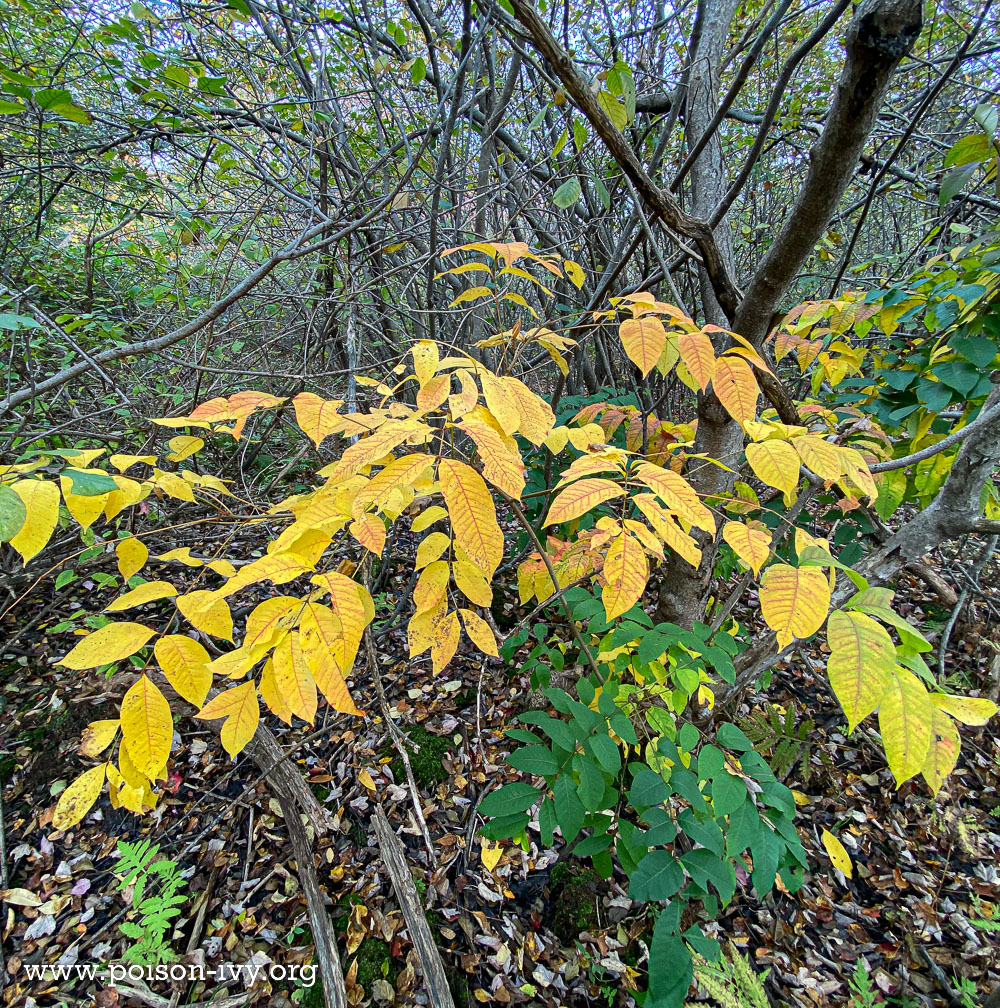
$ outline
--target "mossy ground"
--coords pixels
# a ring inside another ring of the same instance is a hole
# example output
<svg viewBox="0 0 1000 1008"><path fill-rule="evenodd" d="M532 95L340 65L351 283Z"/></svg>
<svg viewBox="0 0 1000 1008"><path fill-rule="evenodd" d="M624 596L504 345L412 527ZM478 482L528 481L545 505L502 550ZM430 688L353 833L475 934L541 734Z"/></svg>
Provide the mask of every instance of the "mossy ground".
<svg viewBox="0 0 1000 1008"><path fill-rule="evenodd" d="M423 787L433 786L444 781L448 775L442 764L442 760L452 746L449 739L434 735L419 725L414 725L404 729L404 734L413 745L408 747L410 762L417 785ZM405 780L405 770L402 760L397 754L389 766L396 781ZM387 753L394 750L387 749Z"/></svg>
<svg viewBox="0 0 1000 1008"><path fill-rule="evenodd" d="M357 963L357 981L370 993L371 986L375 980L388 977L391 970L391 957L388 944L380 939L369 937L362 941L355 955Z"/></svg>
<svg viewBox="0 0 1000 1008"><path fill-rule="evenodd" d="M549 925L558 937L567 944L573 942L581 932L596 930L600 927L597 908L603 881L596 871L568 861L562 861L554 866L550 878Z"/></svg>

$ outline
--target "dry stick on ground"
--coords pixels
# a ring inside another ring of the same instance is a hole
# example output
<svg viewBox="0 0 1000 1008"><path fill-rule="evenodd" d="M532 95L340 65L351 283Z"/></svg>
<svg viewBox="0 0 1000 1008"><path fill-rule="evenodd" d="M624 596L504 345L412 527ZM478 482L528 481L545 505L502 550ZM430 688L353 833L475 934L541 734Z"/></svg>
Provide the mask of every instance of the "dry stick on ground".
<svg viewBox="0 0 1000 1008"><path fill-rule="evenodd" d="M420 898L405 859L405 849L388 821L381 806L376 804L373 816L378 840L384 863L408 928L423 974L431 1006L435 1008L456 1008L448 983L443 963L421 903Z"/></svg>
<svg viewBox="0 0 1000 1008"><path fill-rule="evenodd" d="M324 1004L325 1008L347 1008L348 1002L344 977L337 949L336 938L326 907L314 863L312 846L300 817L297 805L286 795L278 793L278 798L291 842L297 866L297 872L300 884L305 894L316 957L318 961L322 980Z"/></svg>

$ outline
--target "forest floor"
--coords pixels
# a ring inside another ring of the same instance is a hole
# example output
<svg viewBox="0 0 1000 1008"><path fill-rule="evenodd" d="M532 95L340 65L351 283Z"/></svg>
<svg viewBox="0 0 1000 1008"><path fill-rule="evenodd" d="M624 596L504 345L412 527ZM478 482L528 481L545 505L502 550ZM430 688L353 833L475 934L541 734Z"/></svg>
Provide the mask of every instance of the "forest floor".
<svg viewBox="0 0 1000 1008"><path fill-rule="evenodd" d="M166 787L155 812L142 818L111 808L106 795L78 828L59 834L50 825L53 796L78 770L79 731L92 720L115 716L119 696L113 681L52 665L73 642L66 618L115 595L100 584L101 561L69 587L26 600L1 627L0 698L0 765L10 889L25 889L34 899L8 905L2 924L6 970L3 1006L146 1004L161 1008L241 995L230 1003L280 1007L321 1005L319 986L283 979L279 968L311 964L313 952L307 913L279 805L246 755L231 761L204 722L182 720ZM383 867L370 815L378 802L401 836L458 1004L631 1005L649 926L616 877L606 881L557 850L482 844L472 812L483 794L517 775L503 760L512 745L504 736L530 693L520 669L460 656L435 677L426 659L408 660L402 620L379 635L379 652L391 715L419 748L412 759L436 864L432 863L370 682L356 678L352 692L372 715L362 720L321 710L316 725L289 728L269 715L268 723L335 820L336 830L315 842L320 883L329 895L351 1004L427 1003L408 932ZM766 977L771 1002L805 1008L848 1004L858 962L871 972L871 1003L952 1006L981 1004L1000 983L1000 740L991 727L964 729L961 764L936 800L919 779L896 789L878 745L861 729L848 741L816 655L804 648L742 712L747 732L788 710L806 742L771 751L800 805L798 821L811 866L802 889L758 900L745 879L718 923L718 936L732 941ZM131 908L113 875L117 841L147 837L186 874L186 896L171 944L191 962L263 965L256 977L171 988L157 983L143 1000L130 999L105 985L81 979L30 981L27 965L114 962L130 943L118 929ZM1000 580L994 560L951 637L947 682L989 690L994 664ZM925 629L940 631L949 614L919 581L906 578L900 587L899 608ZM834 869L819 839L823 828L838 832L854 864L851 878ZM963 558L941 555L937 567L961 575ZM387 619L393 607L392 596L380 598L376 621ZM233 601L246 609L258 600L250 591Z"/></svg>

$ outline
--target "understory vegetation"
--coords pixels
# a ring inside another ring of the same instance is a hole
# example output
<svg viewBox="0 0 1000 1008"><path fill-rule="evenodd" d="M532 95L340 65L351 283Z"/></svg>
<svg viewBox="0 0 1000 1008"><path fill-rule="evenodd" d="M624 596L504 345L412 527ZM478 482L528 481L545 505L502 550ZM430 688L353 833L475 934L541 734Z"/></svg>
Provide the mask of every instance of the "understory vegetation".
<svg viewBox="0 0 1000 1008"><path fill-rule="evenodd" d="M0 351L0 836L3 1005L181 1006L513 1005L762 1008L998 1006L1000 908L1000 559L1000 173L997 40L992 4L939 6L914 0L722 0L571 7L520 1L315 5L309 0L53 4L0 0Z"/></svg>

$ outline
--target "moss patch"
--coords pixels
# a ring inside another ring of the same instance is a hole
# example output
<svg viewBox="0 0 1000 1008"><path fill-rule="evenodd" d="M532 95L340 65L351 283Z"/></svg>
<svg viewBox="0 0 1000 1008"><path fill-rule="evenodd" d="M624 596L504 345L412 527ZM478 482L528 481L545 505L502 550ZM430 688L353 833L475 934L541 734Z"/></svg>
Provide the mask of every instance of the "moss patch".
<svg viewBox="0 0 1000 1008"><path fill-rule="evenodd" d="M387 976L391 961L389 946L382 940L370 937L363 940L359 946L355 957L358 965L357 976L357 981L369 991L374 981Z"/></svg>
<svg viewBox="0 0 1000 1008"><path fill-rule="evenodd" d="M433 735L421 726L413 725L402 731L412 746L407 746L415 780L419 786L433 786L445 780L448 775L442 764L442 760L452 746L449 739ZM389 766L396 781L405 781L405 770L402 760L397 754Z"/></svg>
<svg viewBox="0 0 1000 1008"><path fill-rule="evenodd" d="M595 931L599 929L597 907L603 881L596 871L570 862L559 862L553 867L550 879L550 892L548 924L562 942L571 943L584 931Z"/></svg>

